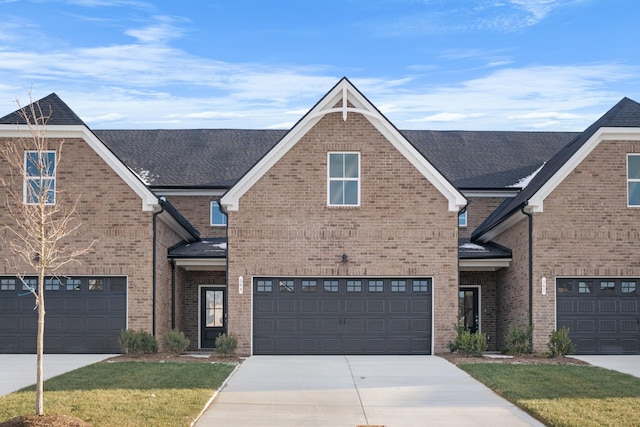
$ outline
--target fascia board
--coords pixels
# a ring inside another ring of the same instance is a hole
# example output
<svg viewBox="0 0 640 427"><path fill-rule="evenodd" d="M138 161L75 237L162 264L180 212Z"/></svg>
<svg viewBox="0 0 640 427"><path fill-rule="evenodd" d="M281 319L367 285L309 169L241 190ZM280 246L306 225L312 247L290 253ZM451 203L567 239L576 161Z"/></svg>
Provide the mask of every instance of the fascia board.
<svg viewBox="0 0 640 427"><path fill-rule="evenodd" d="M484 233L478 240L483 243L491 241L504 232L519 222L526 217L520 210L518 210L501 222L498 225Z"/></svg>
<svg viewBox="0 0 640 427"><path fill-rule="evenodd" d="M344 121L349 113L356 113L361 114L404 155L411 164L419 171L447 198L449 211L458 212L467 202L463 195L436 170L375 108L366 98L359 93L347 80L343 80L331 91L271 150L237 183L222 197L221 203L226 211L237 211L239 207L239 199L247 191L313 127L317 124L324 115L331 113L342 113ZM342 106L334 107L341 99ZM347 102L351 103L355 107L348 107Z"/></svg>
<svg viewBox="0 0 640 427"><path fill-rule="evenodd" d="M223 189L185 189L171 188L155 187L153 190L156 194L164 196L201 196L220 197L227 191Z"/></svg>
<svg viewBox="0 0 640 427"><path fill-rule="evenodd" d="M604 140L627 140L640 141L640 128L620 127L604 127L598 129L592 136L530 199L529 198L528 204L532 212L543 212L543 207L544 201L571 172Z"/></svg>
<svg viewBox="0 0 640 427"><path fill-rule="evenodd" d="M102 141L97 138L86 126L80 125L50 125L45 127L45 133L47 138L57 138L64 139L79 138L84 140L141 199L143 211L157 211L159 207L157 198L138 177L109 150ZM31 136L31 132L26 125L0 125L0 136L10 138L27 138Z"/></svg>
<svg viewBox="0 0 640 427"><path fill-rule="evenodd" d="M482 197L491 198L500 198L513 197L518 194L521 190L461 190L462 194L466 197L473 198L484 198Z"/></svg>
<svg viewBox="0 0 640 427"><path fill-rule="evenodd" d="M494 271L503 268L509 267L512 260L512 258L496 258L492 259L461 259L459 263L460 269L464 271Z"/></svg>
<svg viewBox="0 0 640 427"><path fill-rule="evenodd" d="M166 211L164 211L158 215L158 218L176 233L183 241L191 242L195 240L193 236L186 230L184 228L173 216Z"/></svg>

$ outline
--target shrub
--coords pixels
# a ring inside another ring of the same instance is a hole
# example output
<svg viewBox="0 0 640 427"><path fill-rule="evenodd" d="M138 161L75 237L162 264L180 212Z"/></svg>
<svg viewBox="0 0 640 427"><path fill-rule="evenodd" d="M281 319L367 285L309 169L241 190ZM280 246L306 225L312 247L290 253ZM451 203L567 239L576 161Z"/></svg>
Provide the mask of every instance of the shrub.
<svg viewBox="0 0 640 427"><path fill-rule="evenodd" d="M143 354L156 353L158 350L157 342L154 336L144 331L122 330L119 339L119 343L123 353Z"/></svg>
<svg viewBox="0 0 640 427"><path fill-rule="evenodd" d="M163 339L163 351L178 355L184 352L188 346L190 341L185 335L185 334L177 329L174 329L166 334Z"/></svg>
<svg viewBox="0 0 640 427"><path fill-rule="evenodd" d="M548 344L549 354L550 357L563 357L568 354L574 353L575 347L573 343L569 337L569 328L565 327L557 331L553 331L550 335Z"/></svg>
<svg viewBox="0 0 640 427"><path fill-rule="evenodd" d="M224 358L235 353L237 348L237 340L235 336L226 334L222 334L216 338L215 343L216 349L216 353L221 354Z"/></svg>
<svg viewBox="0 0 640 427"><path fill-rule="evenodd" d="M532 338L533 336L533 326L522 327L518 325L510 327L506 340L506 346L504 353L515 356L518 356L524 354L529 354L533 352Z"/></svg>
<svg viewBox="0 0 640 427"><path fill-rule="evenodd" d="M480 357L487 350L487 339L486 334L478 332L472 333L460 323L454 325L456 332L456 337L454 341L449 342L449 349L453 352L458 352L462 354Z"/></svg>

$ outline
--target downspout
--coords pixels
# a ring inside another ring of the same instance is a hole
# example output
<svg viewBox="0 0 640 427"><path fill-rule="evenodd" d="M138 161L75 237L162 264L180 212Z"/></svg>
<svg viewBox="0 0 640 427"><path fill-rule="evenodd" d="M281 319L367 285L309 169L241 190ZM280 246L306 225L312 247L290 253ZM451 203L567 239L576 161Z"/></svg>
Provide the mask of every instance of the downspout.
<svg viewBox="0 0 640 427"><path fill-rule="evenodd" d="M176 284L176 263L174 258L171 258L171 327L173 331L176 327L176 312L175 308L176 304L176 298L175 294Z"/></svg>
<svg viewBox="0 0 640 427"><path fill-rule="evenodd" d="M227 220L226 222L227 224L225 228L226 248L225 264L226 284L227 291L226 294L226 301L224 301L224 308L225 318L223 319L224 333L228 335L228 301L230 294L230 290L229 283L230 285L229 266L229 255L228 257L229 250L228 227L229 218L228 214L223 206L220 202L220 199L218 199L218 205L220 206L220 210L225 216Z"/></svg>
<svg viewBox="0 0 640 427"><path fill-rule="evenodd" d="M156 227L157 221L157 216L164 212L164 201L166 201L165 197L160 197L158 200L160 206L160 210L153 213L153 220L152 224L153 228L153 237L152 260L152 305L152 334L155 338L156 334L156 301L157 297L156 294L157 292L156 287L157 280L156 275L156 271L157 249L156 250L157 237Z"/></svg>
<svg viewBox="0 0 640 427"><path fill-rule="evenodd" d="M525 204L521 209L522 213L528 217L528 255L529 263L528 267L529 281L529 327L533 327L533 316L532 312L533 308L533 246L533 215L525 210L527 205Z"/></svg>

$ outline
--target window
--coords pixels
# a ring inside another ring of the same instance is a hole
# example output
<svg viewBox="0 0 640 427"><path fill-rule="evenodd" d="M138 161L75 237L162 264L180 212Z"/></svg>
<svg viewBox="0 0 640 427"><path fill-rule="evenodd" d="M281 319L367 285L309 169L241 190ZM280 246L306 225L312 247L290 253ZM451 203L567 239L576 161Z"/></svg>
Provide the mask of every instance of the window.
<svg viewBox="0 0 640 427"><path fill-rule="evenodd" d="M405 292L406 290L406 281L402 280L392 280L391 283L391 291L394 292Z"/></svg>
<svg viewBox="0 0 640 427"><path fill-rule="evenodd" d="M428 283L430 283L426 280L414 280L413 283L413 292L428 292Z"/></svg>
<svg viewBox="0 0 640 427"><path fill-rule="evenodd" d="M79 279L67 279L66 282L66 290L69 291L80 291L81 289L81 280Z"/></svg>
<svg viewBox="0 0 640 427"><path fill-rule="evenodd" d="M89 291L103 291L104 289L104 283L103 279L89 279Z"/></svg>
<svg viewBox="0 0 640 427"><path fill-rule="evenodd" d="M592 284L589 282L579 282L578 285L578 292L581 293L592 293Z"/></svg>
<svg viewBox="0 0 640 427"><path fill-rule="evenodd" d="M16 279L10 278L12 279L0 279L0 290L3 291L8 291L15 290L16 288Z"/></svg>
<svg viewBox="0 0 640 427"><path fill-rule="evenodd" d="M465 210L459 214L458 217L459 227L467 227L467 210Z"/></svg>
<svg viewBox="0 0 640 427"><path fill-rule="evenodd" d="M280 280L279 283L279 292L284 293L290 293L294 292L294 281L292 280Z"/></svg>
<svg viewBox="0 0 640 427"><path fill-rule="evenodd" d="M600 285L601 285L601 292L611 292L615 291L615 282L606 282L602 281Z"/></svg>
<svg viewBox="0 0 640 427"><path fill-rule="evenodd" d="M338 292L338 281L336 280L325 280L323 284L324 284L324 291L327 292Z"/></svg>
<svg viewBox="0 0 640 427"><path fill-rule="evenodd" d="M347 292L361 292L362 286L362 282L359 280L348 280L347 283Z"/></svg>
<svg viewBox="0 0 640 427"><path fill-rule="evenodd" d="M212 226L227 226L227 219L226 215L222 211L220 205L218 201L211 201L210 224Z"/></svg>
<svg viewBox="0 0 640 427"><path fill-rule="evenodd" d="M360 200L360 153L337 153L333 152L328 154L328 206L359 206Z"/></svg>
<svg viewBox="0 0 640 427"><path fill-rule="evenodd" d="M622 284L622 293L635 293L636 289L636 282L631 282L623 281Z"/></svg>
<svg viewBox="0 0 640 427"><path fill-rule="evenodd" d="M628 192L628 206L640 206L640 154L628 154L627 159L627 170Z"/></svg>
<svg viewBox="0 0 640 427"><path fill-rule="evenodd" d="M384 289L382 280L370 280L368 283L369 292L383 292Z"/></svg>
<svg viewBox="0 0 640 427"><path fill-rule="evenodd" d="M317 290L317 284L315 280L303 280L301 284L303 294L304 293L308 293L313 292L314 294Z"/></svg>
<svg viewBox="0 0 640 427"><path fill-rule="evenodd" d="M56 162L56 151L25 151L24 164L25 178L23 190L23 200L25 204L37 204L41 201L48 205L55 205L55 198L56 180L55 176Z"/></svg>
<svg viewBox="0 0 640 427"><path fill-rule="evenodd" d="M22 286L22 290L28 290L37 289L38 283L38 279L36 278L26 278L22 280L23 284Z"/></svg>
<svg viewBox="0 0 640 427"><path fill-rule="evenodd" d="M45 290L53 291L57 291L60 290L60 283L59 279L53 278L48 278L46 279L45 280Z"/></svg>
<svg viewBox="0 0 640 427"><path fill-rule="evenodd" d="M257 283L257 292L271 292L272 290L272 281L270 280L258 280Z"/></svg>

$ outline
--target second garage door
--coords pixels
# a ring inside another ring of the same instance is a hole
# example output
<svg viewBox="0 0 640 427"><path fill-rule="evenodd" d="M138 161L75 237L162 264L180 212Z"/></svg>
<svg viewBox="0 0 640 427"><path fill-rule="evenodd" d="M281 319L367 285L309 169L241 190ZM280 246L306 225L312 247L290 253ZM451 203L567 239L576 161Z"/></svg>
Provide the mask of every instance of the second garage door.
<svg viewBox="0 0 640 427"><path fill-rule="evenodd" d="M586 278L565 278L557 280L557 328L569 327L569 335L575 345L577 354L640 354L640 296L637 279L601 278L596 279Z"/></svg>
<svg viewBox="0 0 640 427"><path fill-rule="evenodd" d="M365 278L255 278L253 284L254 311L253 324L253 354L429 354L431 349L432 283L430 278L411 279Z"/></svg>

